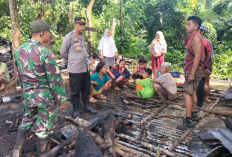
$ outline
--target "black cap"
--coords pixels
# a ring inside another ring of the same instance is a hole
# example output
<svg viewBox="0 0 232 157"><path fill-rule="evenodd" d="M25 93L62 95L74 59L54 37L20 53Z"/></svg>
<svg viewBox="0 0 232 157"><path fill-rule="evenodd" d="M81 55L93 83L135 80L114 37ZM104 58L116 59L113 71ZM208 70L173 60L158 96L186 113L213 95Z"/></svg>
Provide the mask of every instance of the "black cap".
<svg viewBox="0 0 232 157"><path fill-rule="evenodd" d="M86 22L85 18L83 17L77 17L74 19L74 23L83 24L87 23Z"/></svg>

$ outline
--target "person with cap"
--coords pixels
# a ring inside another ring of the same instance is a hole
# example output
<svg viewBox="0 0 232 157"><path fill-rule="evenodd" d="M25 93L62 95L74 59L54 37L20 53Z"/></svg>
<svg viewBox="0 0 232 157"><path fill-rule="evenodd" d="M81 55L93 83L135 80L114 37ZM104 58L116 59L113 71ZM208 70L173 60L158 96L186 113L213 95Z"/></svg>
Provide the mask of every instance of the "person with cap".
<svg viewBox="0 0 232 157"><path fill-rule="evenodd" d="M90 82L89 56L87 52L87 45L86 38L84 34L86 21L84 17L76 17L74 20L74 30L67 34L63 40L62 45L60 52L61 55L68 61L68 65L67 70L69 74L69 80L71 92L71 103L73 106L73 110L72 117L75 118L80 117L80 92L81 94L81 98L83 102L84 106L84 111L88 112L91 114L96 114L96 110L95 110L89 106Z"/></svg>
<svg viewBox="0 0 232 157"><path fill-rule="evenodd" d="M21 124L18 129L15 145L13 151L13 157L19 157L28 132L31 126L35 123L35 133L37 136L37 155L39 156L47 151L48 139L48 135L52 133L54 127L56 126L58 118L58 110L66 108L67 100L66 93L65 89L59 69L53 52L47 49L42 44L48 42L50 36L50 32L51 26L45 21L39 19L31 23L30 29L32 34L32 38L27 41L17 48L15 52L15 63L18 71L19 81L23 91L24 99L23 103L24 109L24 115Z"/></svg>
<svg viewBox="0 0 232 157"><path fill-rule="evenodd" d="M157 93L161 98L162 101L171 100L175 99L177 92L177 86L172 76L169 72L170 66L171 68L171 63L165 62L163 62L160 67L160 69L159 70L156 66L153 71L154 76L158 76L157 75L159 71L161 74L158 78L155 77L153 78L154 88Z"/></svg>
<svg viewBox="0 0 232 157"><path fill-rule="evenodd" d="M200 119L197 114L197 91L199 83L203 76L204 68L204 56L205 58L203 41L202 37L198 31L202 23L201 19L199 17L195 16L190 16L187 20L186 32L190 34L188 36L186 53L184 71L185 81L182 89L185 102L186 113L186 117L183 121L183 125L181 125L177 126L177 129L182 130L187 130L187 129L192 127L195 125L194 121L199 121Z"/></svg>
<svg viewBox="0 0 232 157"><path fill-rule="evenodd" d="M210 90L209 83L210 75L212 71L212 67L213 53L213 46L209 39L204 38L205 32L207 28L204 24L202 24L199 31L201 35L203 38L203 42L205 49L205 61L204 65L205 67L205 71L204 76L199 83L198 89L197 92L197 96L198 100L197 105L198 107L202 107L203 105L204 99L208 102L212 102L210 101L212 100L208 99L208 95Z"/></svg>

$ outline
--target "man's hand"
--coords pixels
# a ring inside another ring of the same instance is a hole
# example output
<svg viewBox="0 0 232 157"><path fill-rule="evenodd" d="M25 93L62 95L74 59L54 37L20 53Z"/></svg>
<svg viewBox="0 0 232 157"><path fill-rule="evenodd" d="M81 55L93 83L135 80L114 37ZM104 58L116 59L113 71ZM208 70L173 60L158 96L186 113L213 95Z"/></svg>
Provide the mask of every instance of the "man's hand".
<svg viewBox="0 0 232 157"><path fill-rule="evenodd" d="M212 73L207 69L205 69L205 73L206 75L210 75Z"/></svg>
<svg viewBox="0 0 232 157"><path fill-rule="evenodd" d="M63 102L65 103L60 104L60 108L58 109L65 109L67 104L67 102Z"/></svg>
<svg viewBox="0 0 232 157"><path fill-rule="evenodd" d="M117 58L118 55L118 52L115 53Z"/></svg>
<svg viewBox="0 0 232 157"><path fill-rule="evenodd" d="M97 87L98 84L99 83L95 81L94 83Z"/></svg>
<svg viewBox="0 0 232 157"><path fill-rule="evenodd" d="M194 74L190 74L188 78L188 81L191 82L195 79L195 78Z"/></svg>

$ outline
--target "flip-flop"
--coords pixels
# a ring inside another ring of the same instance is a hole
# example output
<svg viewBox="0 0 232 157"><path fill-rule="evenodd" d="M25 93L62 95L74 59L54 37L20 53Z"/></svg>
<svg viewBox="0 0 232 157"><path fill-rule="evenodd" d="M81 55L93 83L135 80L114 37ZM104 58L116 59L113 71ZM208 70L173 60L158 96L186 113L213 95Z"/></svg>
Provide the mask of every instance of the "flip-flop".
<svg viewBox="0 0 232 157"><path fill-rule="evenodd" d="M96 97L100 98L104 100L108 98L104 95L102 94L101 94Z"/></svg>
<svg viewBox="0 0 232 157"><path fill-rule="evenodd" d="M5 85L1 85L0 90L1 91L5 89L6 85L5 83Z"/></svg>
<svg viewBox="0 0 232 157"><path fill-rule="evenodd" d="M115 90L120 91L120 88L118 87L114 87Z"/></svg>
<svg viewBox="0 0 232 157"><path fill-rule="evenodd" d="M125 85L122 85L123 88L129 88Z"/></svg>
<svg viewBox="0 0 232 157"><path fill-rule="evenodd" d="M97 102L97 100L92 97L92 98L89 99L90 102L93 103Z"/></svg>

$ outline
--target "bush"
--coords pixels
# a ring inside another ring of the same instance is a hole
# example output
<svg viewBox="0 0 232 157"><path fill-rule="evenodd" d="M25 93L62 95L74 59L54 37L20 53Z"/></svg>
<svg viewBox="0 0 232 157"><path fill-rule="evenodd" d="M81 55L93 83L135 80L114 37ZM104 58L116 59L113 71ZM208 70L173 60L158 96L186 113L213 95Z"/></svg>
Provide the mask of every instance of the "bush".
<svg viewBox="0 0 232 157"><path fill-rule="evenodd" d="M219 54L215 54L214 56L213 63L213 74L217 76L218 78L223 79L230 79L232 78L231 73L232 75L232 51L230 50L228 50L223 53Z"/></svg>

